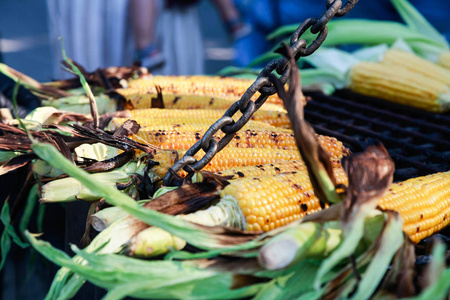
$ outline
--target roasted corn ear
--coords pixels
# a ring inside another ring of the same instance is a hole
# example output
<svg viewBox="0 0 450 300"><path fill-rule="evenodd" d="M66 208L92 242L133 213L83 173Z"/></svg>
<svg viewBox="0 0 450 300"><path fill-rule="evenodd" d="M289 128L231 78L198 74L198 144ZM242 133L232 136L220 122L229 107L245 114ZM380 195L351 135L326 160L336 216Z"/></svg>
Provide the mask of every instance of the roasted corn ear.
<svg viewBox="0 0 450 300"><path fill-rule="evenodd" d="M200 75L196 76L154 76L128 81L128 88L133 89L135 94L157 94L156 86L161 88L163 95L167 94L190 95L204 95L216 97L221 97L225 96L232 97L237 100L242 96L247 89L253 82L252 80L242 79L238 79L230 77L207 76ZM266 100L270 103L278 104L282 105L282 100L276 95L272 95ZM256 100L260 93L256 93L251 99ZM123 92L123 90L118 90L119 94Z"/></svg>
<svg viewBox="0 0 450 300"><path fill-rule="evenodd" d="M190 94L180 94L168 92L164 92L162 96L164 108L177 109L227 109L240 98L225 95L223 96ZM150 92L143 93L136 89L127 88L129 89L121 89L116 91L125 98L125 107L128 109L135 109L152 108L152 99L158 98L158 94ZM285 111L285 110L282 104L268 103L266 102L260 109L266 110Z"/></svg>
<svg viewBox="0 0 450 300"><path fill-rule="evenodd" d="M414 73L423 75L430 79L434 79L435 81L440 82L447 85L450 85L450 70L446 69L439 65L420 57L416 54L398 49L389 49L384 55L382 62L384 64L396 65L407 69Z"/></svg>
<svg viewBox="0 0 450 300"><path fill-rule="evenodd" d="M229 143L227 147L246 148L268 148L290 150L296 150L297 148L293 133L291 132L281 132L270 130L254 130L249 129L245 130L241 130L235 134L233 139ZM136 135L131 138L139 142L152 145L164 149L189 149L192 145L203 138L204 130L192 131L148 130L144 128L139 131ZM329 155L332 159L340 159L348 154L349 150L343 146L342 142L333 137L320 135L316 135L319 142L322 147ZM217 141L226 134L220 132L216 134Z"/></svg>
<svg viewBox="0 0 450 300"><path fill-rule="evenodd" d="M397 211L401 216L404 222L403 229L410 237L413 242L418 242L447 226L450 222L450 170L449 172L437 173L425 176L410 179L402 182L394 183L379 202L379 206L383 209L387 209Z"/></svg>
<svg viewBox="0 0 450 300"><path fill-rule="evenodd" d="M448 85L418 73L413 72L406 68L388 64L363 62L355 65L351 70L350 75L350 88L354 91L364 95L376 97L390 101L434 112L444 112L450 109L450 89Z"/></svg>
<svg viewBox="0 0 450 300"><path fill-rule="evenodd" d="M437 63L438 65L442 66L442 67L450 70L450 51L444 51L439 57Z"/></svg>
<svg viewBox="0 0 450 300"><path fill-rule="evenodd" d="M192 118L192 122L205 118L213 118L217 119L223 116L225 110L202 109L190 110L166 109L137 109L130 111L131 118L135 119L140 117L153 118L170 118L175 117ZM286 112L279 111L259 110L252 115L252 120L260 121L273 126L290 128L290 122ZM238 111L233 118L235 121L242 115Z"/></svg>
<svg viewBox="0 0 450 300"><path fill-rule="evenodd" d="M233 180L221 193L222 198L232 197L239 205L245 218L245 229L255 231L268 231L290 223L303 217L328 207L326 204L321 204L319 200L314 194L312 186L306 168L302 167L300 163L296 163L299 170L282 173L272 175L249 177ZM333 171L338 183L347 184L347 177L344 171L341 167L336 167Z"/></svg>

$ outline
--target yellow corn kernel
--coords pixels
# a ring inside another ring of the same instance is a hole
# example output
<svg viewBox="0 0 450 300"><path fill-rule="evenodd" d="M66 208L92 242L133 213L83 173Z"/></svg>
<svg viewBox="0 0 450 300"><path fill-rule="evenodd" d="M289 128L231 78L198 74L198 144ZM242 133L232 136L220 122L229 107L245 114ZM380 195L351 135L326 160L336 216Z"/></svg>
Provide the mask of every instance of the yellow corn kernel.
<svg viewBox="0 0 450 300"><path fill-rule="evenodd" d="M280 132L269 130L252 130L248 129L237 132L234 137L229 143L227 147L244 148L267 148L293 150L297 149L296 143L292 132ZM196 142L202 139L205 130L192 131L186 132L181 131L157 130L147 130L143 128L136 135L131 138L139 142L152 145L162 149L188 149ZM321 135L317 135L319 143L332 159L340 159L348 153L348 149L345 148L342 143L335 138ZM216 137L217 141L225 135L223 132L217 132Z"/></svg>
<svg viewBox="0 0 450 300"><path fill-rule="evenodd" d="M261 176L249 177L233 180L229 185L225 187L221 193L221 197L232 197L237 200L246 220L246 229L253 231L267 231L288 224L305 216L321 210L329 205L321 205L319 200L314 194L306 169L299 169L299 170L283 173ZM335 172L338 183L347 184L347 178L342 168L336 168Z"/></svg>
<svg viewBox="0 0 450 300"><path fill-rule="evenodd" d="M438 59L437 64L447 69L450 69L450 51L445 51L440 55Z"/></svg>
<svg viewBox="0 0 450 300"><path fill-rule="evenodd" d="M295 160L291 161L285 161L274 163L258 165L242 167L238 167L217 172L216 174L222 176L229 178L229 180L233 180L246 177L250 177L271 175L290 172L305 172L307 169L305 164L303 160ZM341 172L342 166L340 160L331 160L331 163L336 176L340 176L341 173L335 173L337 172ZM346 178L342 183L347 184Z"/></svg>
<svg viewBox="0 0 450 300"><path fill-rule="evenodd" d="M405 68L414 73L423 75L438 82L442 82L443 84L450 85L450 71L432 62L422 58L413 53L412 53L398 49L389 49L384 55L382 62L384 64L388 64L397 65Z"/></svg>
<svg viewBox="0 0 450 300"><path fill-rule="evenodd" d="M196 119L189 117L170 117L166 118L156 117L152 118L142 117L133 118L141 127L150 130L165 130L188 131L194 131L205 130L218 120L215 118L208 118ZM292 130L273 126L260 121L249 120L241 130L253 129L254 130L268 130L292 133ZM126 121L131 118L113 118L108 126L108 130L114 130L121 126Z"/></svg>
<svg viewBox="0 0 450 300"><path fill-rule="evenodd" d="M238 79L231 77L207 76L200 75L196 76L152 76L129 81L128 84L129 88L137 90L139 94L156 93L155 85L161 87L163 95L164 94L168 93L190 95L207 95L217 97L229 96L233 97L237 100L242 96L247 89L253 82L252 80L242 79ZM282 101L276 94L269 97L268 102L282 105ZM260 95L257 93L252 98L254 101Z"/></svg>
<svg viewBox="0 0 450 300"><path fill-rule="evenodd" d="M131 118L136 119L134 118L144 117L151 118L156 117L160 118L183 117L185 118L190 117L194 120L198 120L204 118L218 118L222 117L226 110L201 109L191 110L165 109L159 109L153 108L151 109L138 109L130 111ZM267 124L275 126L286 127L290 127L290 122L286 112L279 111L259 110L252 116L251 120L261 121ZM241 115L241 113L239 112L235 114L234 119L236 122Z"/></svg>
<svg viewBox="0 0 450 300"><path fill-rule="evenodd" d="M437 112L443 112L450 109L450 88L445 84L409 70L405 68L393 65L379 63L363 62L354 66L351 71L350 76L351 82L349 87L354 91L366 95L376 97L398 103L411 106L430 111Z"/></svg>
<svg viewBox="0 0 450 300"><path fill-rule="evenodd" d="M222 151L218 152L210 162L202 169L207 171L216 172L237 167L258 165L279 162L283 161L300 160L300 155L297 150L287 150L264 148L257 148L253 149L249 148L241 148L225 147ZM203 149L194 156L196 159L200 159L204 154ZM185 150L178 150L180 157L187 151Z"/></svg>
<svg viewBox="0 0 450 300"><path fill-rule="evenodd" d="M395 183L391 186L388 192L380 199L379 206L383 209L395 210L400 214L404 222L403 229L410 237L413 242L418 242L445 227L450 223L450 172L444 172L410 179L403 182Z"/></svg>
<svg viewBox="0 0 450 300"><path fill-rule="evenodd" d="M152 180L155 181L162 179L163 179L169 168L172 167L175 162L179 157L179 155L177 151L173 150L158 150L155 154L153 159L152 160L159 163L159 164L153 167L152 166L151 173L153 177Z"/></svg>
<svg viewBox="0 0 450 300"><path fill-rule="evenodd" d="M223 95L225 96L181 94L168 92L164 92L162 96L164 108L175 109L227 109L239 99L238 97ZM152 108L152 100L158 97L157 93L149 92L143 93L136 89L127 88L129 89L121 89L115 90L126 99L124 105L127 109L141 109ZM285 111L284 106L279 104L271 103L265 103L260 109L264 110Z"/></svg>

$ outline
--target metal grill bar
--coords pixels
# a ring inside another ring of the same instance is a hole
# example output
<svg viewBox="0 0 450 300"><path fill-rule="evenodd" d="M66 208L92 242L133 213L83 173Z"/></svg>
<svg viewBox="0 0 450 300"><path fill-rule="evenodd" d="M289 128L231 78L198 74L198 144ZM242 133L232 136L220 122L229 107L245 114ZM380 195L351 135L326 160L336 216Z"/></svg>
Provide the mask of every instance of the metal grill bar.
<svg viewBox="0 0 450 300"><path fill-rule="evenodd" d="M450 114L439 115L403 106L377 99L356 94L343 90L331 97L316 93L310 94L313 100L308 103L305 108L305 117L314 127L318 133L334 136L340 140L355 153L361 151L368 138L379 140L384 144L396 164L396 171L394 175L394 180L399 181L418 176L450 170Z"/></svg>

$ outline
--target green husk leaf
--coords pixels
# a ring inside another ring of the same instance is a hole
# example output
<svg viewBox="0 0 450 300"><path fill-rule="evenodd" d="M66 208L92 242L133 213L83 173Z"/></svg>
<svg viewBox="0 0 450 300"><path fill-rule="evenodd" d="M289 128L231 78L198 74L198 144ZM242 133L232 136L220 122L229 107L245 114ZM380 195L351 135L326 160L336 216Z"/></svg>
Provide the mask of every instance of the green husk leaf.
<svg viewBox="0 0 450 300"><path fill-rule="evenodd" d="M365 270L364 275L359 283L357 291L352 297L352 299L368 299L373 293L378 286L384 275L393 257L404 241L402 228L403 224L401 217L397 214L394 214L388 219L381 237L380 245L366 270Z"/></svg>
<svg viewBox="0 0 450 300"><path fill-rule="evenodd" d="M273 60L281 57L283 56L278 53L274 53L272 50L268 52L259 56L252 61L248 66L249 68L256 66L265 62Z"/></svg>
<svg viewBox="0 0 450 300"><path fill-rule="evenodd" d="M0 150L0 165L7 162L11 159L15 157L23 154L23 152L15 151L6 151Z"/></svg>
<svg viewBox="0 0 450 300"><path fill-rule="evenodd" d="M94 181L92 176L83 170L75 166L69 161L58 151L52 145L35 142L32 146L33 151L42 159L59 168L72 177L78 180L95 195L101 198L105 198L107 202L115 206L120 207L129 214L141 220L146 223L163 229L175 235L188 241L195 246L206 249L218 247L224 247L214 238L214 234L206 230L202 227L172 216L143 208L130 197L115 189L112 189L107 186L98 184Z"/></svg>
<svg viewBox="0 0 450 300"><path fill-rule="evenodd" d="M438 278L433 284L425 289L419 296L413 298L409 298L407 299L416 300L440 299L444 299L449 296L448 295L450 288L450 269L446 269Z"/></svg>
<svg viewBox="0 0 450 300"><path fill-rule="evenodd" d="M327 39L324 41L323 46L333 47L332 46L357 44L364 45L372 45L385 44L392 45L399 37L407 42L416 53L425 57L434 58L442 52L448 49L448 44L444 44L440 41L416 31L400 23L392 21L384 21L360 19L349 19L345 20L334 20L328 23L328 32ZM288 25L277 30L268 36L275 38L280 34L291 33L295 30L297 25ZM306 40L310 43L314 40L315 36L308 31L303 34L302 38Z"/></svg>
<svg viewBox="0 0 450 300"><path fill-rule="evenodd" d="M11 239L6 229L5 229L2 234L0 243L1 247L1 253L2 257L0 263L0 270L2 270L4 265L6 261L6 258L10 250L12 244Z"/></svg>
<svg viewBox="0 0 450 300"><path fill-rule="evenodd" d="M18 122L19 122L20 128L21 128L26 131L27 129L25 125L23 123L20 117L19 118L18 109L17 96L20 86L20 78L18 79L16 83L13 90L12 96L13 110ZM27 131L28 135L30 134Z"/></svg>
<svg viewBox="0 0 450 300"><path fill-rule="evenodd" d="M273 279L270 283L265 285L263 289L257 294L254 300L273 299L273 300L294 299L299 299L302 295L306 299L319 299L323 291L324 290L314 291L312 287L314 277L321 263L317 260L303 260L292 268L284 275L279 276Z"/></svg>
<svg viewBox="0 0 450 300"><path fill-rule="evenodd" d="M39 189L39 186L40 185L36 184L32 186L28 195L26 204L19 226L20 233L24 232L28 226L30 220L39 197L38 193Z"/></svg>
<svg viewBox="0 0 450 300"><path fill-rule="evenodd" d="M438 30L431 25L426 19L411 3L406 0L391 0L391 2L404 21L411 29L424 35L447 47L448 49L448 44L444 37L440 34Z"/></svg>
<svg viewBox="0 0 450 300"><path fill-rule="evenodd" d="M25 120L38 122L40 124L45 124L48 119L54 114L58 112L57 108L45 106L43 107L39 107L30 112L25 118Z"/></svg>
<svg viewBox="0 0 450 300"><path fill-rule="evenodd" d="M318 257L326 255L327 241L328 234L323 229L322 224L311 222L304 222L297 227L286 231L274 237L261 248L258 256L258 260L261 265L267 269L272 270L282 269L293 263L309 257ZM340 235L342 231L336 233Z"/></svg>
<svg viewBox="0 0 450 300"><path fill-rule="evenodd" d="M450 271L446 265L446 245L441 239L435 238L433 241L433 246L431 255L432 259L425 269L422 275L423 279L424 294L428 295L433 298L427 298L430 299L437 299L444 298L445 294L441 294L441 296L438 296L439 294L444 292L446 286L447 294L450 288L450 283L448 280L446 285L441 284L437 285L435 284L439 282L440 278ZM431 296L432 293L435 296Z"/></svg>
<svg viewBox="0 0 450 300"><path fill-rule="evenodd" d="M345 238L341 244L322 264L315 281L315 288L320 289L320 279L328 272L337 265L344 259L353 255L364 233L364 219L375 211L378 200L388 189L392 182L395 167L387 151L381 144L377 144L369 145L364 152L351 156L343 161L343 166L347 174L349 184L347 189L346 196L342 203L342 208L340 218L341 225Z"/></svg>
<svg viewBox="0 0 450 300"><path fill-rule="evenodd" d="M72 96L58 98L54 98L46 99L42 101L42 105L46 107L50 107L58 109L60 111L66 111L75 112L81 114L90 114L90 103L89 98L84 95L76 95ZM100 114L111 113L116 111L117 109L116 101L111 99L106 95L102 94L95 97L97 105L99 115Z"/></svg>
<svg viewBox="0 0 450 300"><path fill-rule="evenodd" d="M123 288L121 296L127 295L140 298L184 298L207 299L229 299L246 297L255 294L261 287L261 283L231 290L233 274L215 271L209 268L200 261L183 262L175 261L144 261L127 257L110 254L90 254L73 246L72 250L82 257L86 263L82 265L75 262L63 252L52 247L49 243L37 240L31 234L25 233L33 247L48 259L58 264L66 267L81 275L93 283L104 288L115 290L119 287ZM116 299L112 293L108 293L110 299Z"/></svg>
<svg viewBox="0 0 450 300"><path fill-rule="evenodd" d="M223 249L217 249L213 250L210 250L202 252L194 253L186 251L177 251L169 252L169 253L165 255L165 259L168 260L186 260L201 259L205 259L217 257L219 255L228 253L227 252L227 251Z"/></svg>
<svg viewBox="0 0 450 300"><path fill-rule="evenodd" d="M301 70L302 84L321 83L326 83L324 82L332 83L337 88L343 88L349 85L349 81L348 74L350 70L355 64L359 63L359 59L344 51L332 48L326 48L322 47L310 56L303 59L318 69L308 70Z"/></svg>
<svg viewBox="0 0 450 300"><path fill-rule="evenodd" d="M350 231L346 235L343 241L335 251L333 251L329 257L323 261L317 273L314 283L315 289L318 290L320 289L320 285L324 276L329 272L344 259L352 255L357 247L363 235L364 231L364 221L365 217L369 212L365 212L361 210L359 214L356 215L351 224Z"/></svg>
<svg viewBox="0 0 450 300"><path fill-rule="evenodd" d="M303 58L316 68L329 70L329 71L338 73L341 79L346 73L356 64L360 62L360 61L348 53L334 48L328 48L322 47L310 56Z"/></svg>
<svg viewBox="0 0 450 300"><path fill-rule="evenodd" d="M408 44L411 42L415 43L428 44L433 47L445 50L447 47L427 36L413 30L405 25L391 21L382 21L359 19L354 19L350 20L336 20L328 23L329 33L323 45L326 46L332 46L348 44L356 44L375 45L385 43L391 45L399 38L404 39ZM310 34L308 31L306 39Z"/></svg>
<svg viewBox="0 0 450 300"><path fill-rule="evenodd" d="M46 177L54 178L64 174L60 169L55 168L45 161L38 159L36 159L32 165L32 169L35 174L36 175Z"/></svg>
<svg viewBox="0 0 450 300"><path fill-rule="evenodd" d="M328 69L305 69L301 71L301 80L302 88L307 89L309 86L317 84L326 84L330 83L337 87L341 87L345 86L346 80L344 75Z"/></svg>
<svg viewBox="0 0 450 300"><path fill-rule="evenodd" d="M103 185L98 185L87 172L75 166L70 162L50 144L44 144L35 142L32 146L33 151L42 159L61 169L70 176L74 177L99 197L104 198L111 204L121 208L128 213L148 224L159 227L177 236L202 249L217 248L224 247L216 237L214 233L207 230L203 227L155 211L143 208L131 198L117 190ZM71 275L67 269L61 269L52 285L51 291L48 296L49 298L62 292L67 281L70 284L64 292L68 294L73 294L83 283L84 278L79 278L78 275ZM103 237L107 235L110 229L114 228L113 224L101 233ZM90 246L95 249L97 237ZM258 245L257 241L249 242L250 246ZM103 245L105 241L100 239ZM113 251L117 250L114 247Z"/></svg>
<svg viewBox="0 0 450 300"><path fill-rule="evenodd" d="M288 35L292 34L298 27L301 24L288 24L290 25L286 25L279 27L267 36L268 41L269 40L277 38L281 36Z"/></svg>
<svg viewBox="0 0 450 300"><path fill-rule="evenodd" d="M88 201L95 201L103 198L97 194L94 189L87 187L78 180L71 177L67 177L48 182L48 183L42 186L41 191L42 199L41 197L41 202L66 202L75 201L78 199L82 199ZM116 182L127 182L131 173L142 173L142 169L146 166L142 164L139 167L135 161L131 161L125 165L112 171L92 174L91 178L98 186L102 185L111 189L116 189ZM48 161L45 162L55 166Z"/></svg>
<svg viewBox="0 0 450 300"><path fill-rule="evenodd" d="M4 201L3 207L0 215L0 219L4 226L4 229L2 234L0 243L1 247L1 255L2 255L0 263L0 271L3 267L5 262L6 262L6 258L10 250L13 241L19 246L23 248L27 247L30 245L22 241L21 239L16 233L13 226L9 223L11 222L10 218L9 205L8 201Z"/></svg>
<svg viewBox="0 0 450 300"><path fill-rule="evenodd" d="M90 108L91 114L93 118L93 123L95 128L99 127L98 113L98 109L94 94L93 94L91 89L84 76L77 66L74 65L71 60L69 60L66 54L64 47L63 41L61 38L62 50L62 55L65 62L69 65L71 69L75 74L79 76L80 82L85 91L88 98L89 98Z"/></svg>
<svg viewBox="0 0 450 300"><path fill-rule="evenodd" d="M147 257L164 254L171 249L180 250L185 247L187 242L157 227L151 227L140 232L129 241L127 245L127 249L132 256ZM235 228L244 228L245 218L240 212L240 208L236 199L225 196L216 204L204 210L200 210L186 215L178 215L177 217L194 223L209 226L225 226Z"/></svg>
<svg viewBox="0 0 450 300"><path fill-rule="evenodd" d="M10 213L8 201L5 201L1 212L0 218L5 228L6 229L4 229L16 244L22 248L25 248L29 246L29 244L25 242L22 241L22 240L16 232L14 228L10 223L11 221L10 217Z"/></svg>
<svg viewBox="0 0 450 300"><path fill-rule="evenodd" d="M39 207L38 205L38 210L36 223L38 232L43 232L43 225L45 214L46 206L44 205L40 205Z"/></svg>
<svg viewBox="0 0 450 300"><path fill-rule="evenodd" d="M160 188L154 193L153 198L156 198L168 192L176 189L178 187L169 187L165 186Z"/></svg>
<svg viewBox="0 0 450 300"><path fill-rule="evenodd" d="M389 48L390 47L386 44L382 44L376 46L366 47L359 49L356 51L352 52L352 56L359 60L364 61L378 62L382 61L383 58L385 53ZM409 47L409 51L412 51L410 47L408 46ZM405 42L403 43L407 45Z"/></svg>
<svg viewBox="0 0 450 300"><path fill-rule="evenodd" d="M0 62L0 73L1 73L8 77L16 82L21 81L21 85L30 90L39 97L62 97L69 95L65 91L55 88L48 86L42 84L30 77L13 69L6 65Z"/></svg>

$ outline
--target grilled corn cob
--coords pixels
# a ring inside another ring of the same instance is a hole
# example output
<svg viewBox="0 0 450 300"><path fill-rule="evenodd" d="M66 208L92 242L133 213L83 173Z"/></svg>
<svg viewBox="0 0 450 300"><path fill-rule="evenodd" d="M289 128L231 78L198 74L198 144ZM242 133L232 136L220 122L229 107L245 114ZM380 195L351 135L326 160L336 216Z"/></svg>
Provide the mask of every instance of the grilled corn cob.
<svg viewBox="0 0 450 300"><path fill-rule="evenodd" d="M304 168L303 170L264 176L244 178L232 181L221 193L221 198L226 198L230 197L234 199L238 202L246 221L245 229L256 231L268 231L278 227L283 226L306 215L316 212L327 206L322 207L318 199L314 194L307 172ZM347 178L342 168L335 168L334 172L338 183L346 184Z"/></svg>
<svg viewBox="0 0 450 300"><path fill-rule="evenodd" d="M134 89L139 94L156 93L155 85L161 87L163 95L167 93L171 94L190 95L207 95L216 97L221 96L225 96L234 97L236 101L243 95L246 90L253 82L252 80L240 79L229 77L205 76L155 76L129 81L128 85L130 89ZM281 104L282 106L282 100L276 95L271 95L267 101L270 103ZM257 92L252 99L256 99L259 95ZM118 90L119 94L123 92L122 90Z"/></svg>
<svg viewBox="0 0 450 300"><path fill-rule="evenodd" d="M418 242L445 227L450 223L450 170L449 172L432 174L427 176L419 177L410 179L403 182L394 183L386 194L379 202L379 206L383 209L395 210L400 214L404 222L403 229L410 237L413 242Z"/></svg>
<svg viewBox="0 0 450 300"><path fill-rule="evenodd" d="M447 69L450 69L450 51L445 51L440 55L438 59L437 64Z"/></svg>
<svg viewBox="0 0 450 300"><path fill-rule="evenodd" d="M197 120L205 118L218 118L222 117L226 110L212 110L204 109L188 110L166 109L137 109L135 110L131 110L130 114L133 119L141 117L153 118L156 117L161 118L182 117L184 118L189 117ZM259 110L250 118L253 120L261 121L267 124L275 126L286 127L290 127L290 122L286 112L279 111ZM239 111L234 117L235 122L241 115Z"/></svg>
<svg viewBox="0 0 450 300"><path fill-rule="evenodd" d="M298 171L298 172L306 170L306 166L303 160L294 160L292 161L286 161L274 163L258 165L242 167L238 167L217 172L216 174L225 177L229 178L229 180L233 180L246 177L251 177L267 175L272 175L281 173L294 172ZM340 160L331 160L331 162L333 169L342 167Z"/></svg>
<svg viewBox="0 0 450 300"><path fill-rule="evenodd" d="M203 168L204 171L217 172L237 167L250 166L274 163L286 161L300 160L300 153L296 150L288 150L264 148L257 148L253 149L249 148L242 148L226 147L215 155L213 159ZM186 152L188 150L159 150L152 159L159 164L152 168L151 176L155 176L151 179L156 180L162 178L170 167L174 164L177 158L181 158ZM201 149L194 157L198 160L205 154ZM181 171L181 175L185 175L185 171Z"/></svg>
<svg viewBox="0 0 450 300"><path fill-rule="evenodd" d="M245 148L267 148L291 150L297 149L296 143L292 132L280 132L269 130L248 130L238 131L228 145L228 147ZM137 141L153 145L162 149L189 149L192 145L203 137L204 130L186 132L180 131L156 130L148 130L144 129L139 131L136 135L131 137ZM329 154L331 158L340 159L349 152L345 147L335 138L321 135L316 135L324 150ZM217 140L223 137L225 134L221 132L216 134Z"/></svg>
<svg viewBox="0 0 450 300"><path fill-rule="evenodd" d="M363 62L354 66L351 71L350 76L351 81L350 88L354 91L365 95L372 96L434 112L443 112L450 109L450 88L445 84L409 70L405 68L393 65L378 63Z"/></svg>
<svg viewBox="0 0 450 300"><path fill-rule="evenodd" d="M389 49L384 55L382 62L384 64L397 65L405 68L414 73L423 75L438 82L441 82L447 85L450 85L450 71L432 62L422 58L413 53L412 53L397 49Z"/></svg>
<svg viewBox="0 0 450 300"><path fill-rule="evenodd" d="M224 171L217 174L234 176L230 184L221 191L221 200L218 204L207 209L192 214L178 216L192 222L210 226L218 225L233 226L254 231L267 231L287 224L304 216L327 207L319 203L313 192L306 169L302 161L292 161L245 168L237 168L232 171ZM397 210L404 221L404 230L415 243L450 224L449 223L450 203L450 171L412 179L399 183L394 183L387 194L379 200L379 206L384 209ZM132 255L149 256L166 252L172 247L178 250L185 246L185 242L165 232L161 240L161 229L152 227L141 232L129 242L127 248ZM332 169L339 184L347 184L347 178L342 167L338 164ZM255 174L268 174L261 176L250 176Z"/></svg>
<svg viewBox="0 0 450 300"><path fill-rule="evenodd" d="M287 150L264 148L241 148L226 147L222 151L218 152L210 162L202 169L211 172L216 172L236 167L247 166L251 166L285 161L300 160L300 155L298 150ZM193 156L197 159L200 159L205 154L202 150ZM187 151L185 150L178 150L180 157Z"/></svg>
<svg viewBox="0 0 450 300"><path fill-rule="evenodd" d="M236 97L224 95L225 96L203 95L181 94L169 92L164 92L162 95L164 106L164 108L177 109L227 109L235 102L240 99ZM143 93L136 89L127 88L129 89L121 89L116 91L126 99L125 106L128 109L137 109L152 108L152 99L159 97L156 93L150 92ZM260 109L266 110L285 111L285 110L282 104L266 103Z"/></svg>
<svg viewBox="0 0 450 300"><path fill-rule="evenodd" d="M221 193L221 199L218 204L207 209L186 215L181 215L177 217L196 223L209 226L221 225L256 231L267 231L287 224L304 216L316 212L328 206L321 205L313 192L306 168L303 168L303 161L289 162L289 166L284 162L280 164L273 164L273 171L277 173L277 168L287 170L296 170L290 172L243 178L232 181ZM126 248L128 253L135 256L151 256L165 253L171 248L179 250L185 246L186 242L158 228L151 227L141 232L131 239ZM347 178L342 168L339 166L333 169L338 182L343 184L347 184ZM263 165L264 169L270 169L270 165ZM240 169L243 173L248 174L245 169Z"/></svg>
<svg viewBox="0 0 450 300"><path fill-rule="evenodd" d="M215 118L208 118L196 119L189 117L177 117L163 118L157 117L153 118L141 117L137 117L133 119L143 128L147 130L166 130L189 131L197 131L204 130L218 120ZM292 132L292 130L284 128L273 126L260 121L250 120L241 130L253 129L254 130L270 130L284 132ZM113 118L108 126L108 130L114 130L121 126L126 121L130 118Z"/></svg>

